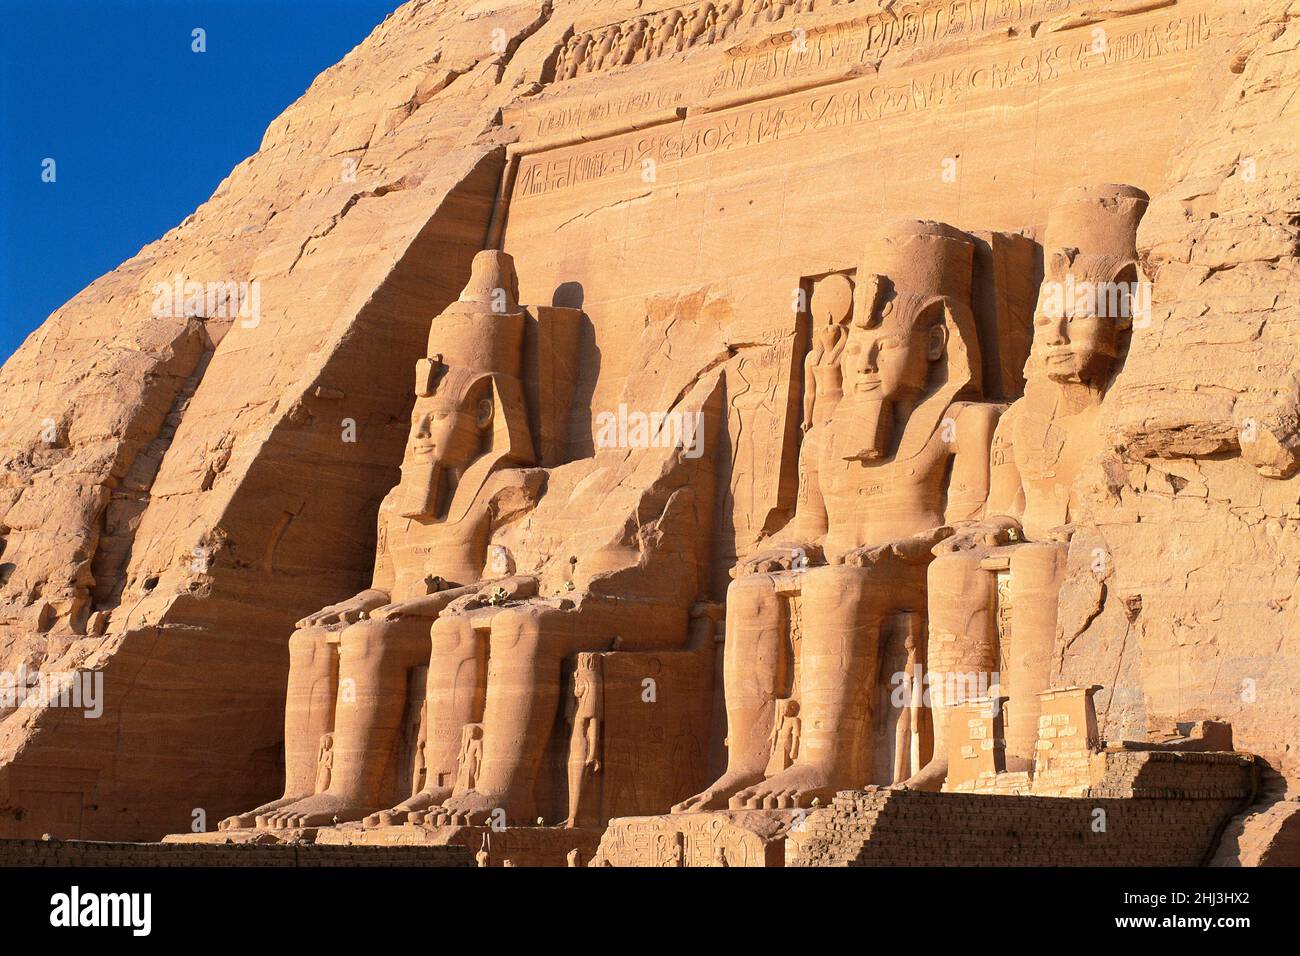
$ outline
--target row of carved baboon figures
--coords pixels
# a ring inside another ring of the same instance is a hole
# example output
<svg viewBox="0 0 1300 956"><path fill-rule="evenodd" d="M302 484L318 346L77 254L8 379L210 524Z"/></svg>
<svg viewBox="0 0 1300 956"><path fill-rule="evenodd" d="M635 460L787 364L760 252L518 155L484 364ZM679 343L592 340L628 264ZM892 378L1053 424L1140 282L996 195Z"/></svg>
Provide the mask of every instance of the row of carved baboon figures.
<svg viewBox="0 0 1300 956"><path fill-rule="evenodd" d="M555 77L557 81L610 68L644 62L728 37L739 30L778 21L790 14L809 13L825 7L850 4L857 0L724 0L718 3L708 2L612 24L596 30L576 34L567 41L557 62Z"/></svg>

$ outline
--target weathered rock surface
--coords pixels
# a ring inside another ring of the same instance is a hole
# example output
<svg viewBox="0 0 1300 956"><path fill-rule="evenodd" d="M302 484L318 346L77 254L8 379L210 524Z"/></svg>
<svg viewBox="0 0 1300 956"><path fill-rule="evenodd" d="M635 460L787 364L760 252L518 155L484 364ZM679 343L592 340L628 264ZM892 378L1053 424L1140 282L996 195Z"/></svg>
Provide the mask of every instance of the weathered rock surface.
<svg viewBox="0 0 1300 956"><path fill-rule="evenodd" d="M1101 463L1105 478L1093 488L1096 535L1075 545L1071 613L1061 612L1060 672L1065 683L1084 674L1108 687L1097 699L1103 734L1110 739L1207 717L1232 723L1236 747L1262 755L1295 787L1300 770L1295 743L1300 717L1300 649L1295 638L1300 554L1300 486L1294 477L1298 308L1300 304L1300 157L1293 132L1300 118L1293 94L1300 67L1300 9L1296 4L1251 4L1238 21L1232 46L1198 66L1193 89L1201 91L1203 110L1171 154L1166 186L1154 196L1139 233L1139 249L1155 289L1150 326L1139 328L1103 420L1110 448ZM1094 549L1104 556L1101 573L1091 570Z"/></svg>
<svg viewBox="0 0 1300 956"><path fill-rule="evenodd" d="M280 783L287 640L297 619L365 587L375 553L375 510L397 479L409 421L411 366L423 354L431 320L462 291L475 252L497 246L515 256L522 301L582 308L593 330L582 346L567 453L550 503L558 541L583 509L560 504L596 474L613 518L626 493L595 448L598 415L632 395L663 408L716 370L724 383L726 421L709 571L719 600L730 568L794 510L805 325L791 302L818 277L858 265L867 237L889 219L936 219L980 235L1001 231L1041 240L1049 207L1068 186L1131 182L1152 196L1137 242L1155 301L1102 408L1105 449L1077 490L1090 507L1072 542L1052 678L1059 683L1095 684L1103 737L1140 737L1199 719L1231 722L1237 748L1261 755L1293 793L1300 784L1295 740L1300 723L1300 409L1300 148L1297 144L1300 6L1295 0L1025 0L958 3L806 0L781 4L682 5L626 0L411 0L271 124L261 145L190 218L54 313L0 371L0 671L101 673L103 717L55 706L0 709L0 836L155 840L270 799ZM176 280L235 284L214 297L160 314L158 290Z"/></svg>

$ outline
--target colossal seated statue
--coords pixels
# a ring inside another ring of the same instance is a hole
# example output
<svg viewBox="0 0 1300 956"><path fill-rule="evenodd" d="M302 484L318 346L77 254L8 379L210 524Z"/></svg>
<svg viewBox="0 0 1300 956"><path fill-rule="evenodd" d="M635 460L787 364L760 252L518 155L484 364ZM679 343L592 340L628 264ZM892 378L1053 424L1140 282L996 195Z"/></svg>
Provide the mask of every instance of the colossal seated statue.
<svg viewBox="0 0 1300 956"><path fill-rule="evenodd" d="M451 601L476 591L486 574L507 578L508 566L485 570L491 534L532 506L540 490L541 472L524 468L534 457L521 385L524 316L517 305L514 266L508 255L488 250L474 258L471 279L461 297L432 322L428 357L417 362L415 405L399 483L380 505L373 586L301 620L289 643L290 663L285 722L285 790L281 799L222 821L221 828L313 826L355 820L392 803L401 776L398 764L399 736L412 702L408 691L414 671L429 660L429 627ZM328 736L329 771L318 773L323 737Z"/></svg>
<svg viewBox="0 0 1300 956"><path fill-rule="evenodd" d="M1041 692L1047 689L1055 640L1058 599L1076 508L1074 480L1099 457L1101 436L1097 424L1101 402L1126 352L1139 273L1135 244L1137 226L1147 207L1148 195L1135 187L1110 185L1072 189L1052 208L1044 238L1045 274L1035 312L1033 347L1026 369L1026 393L1012 404L997 426L991 457L990 495L984 521L939 543L929 571L929 629L927 655L934 733L934 758L903 785L918 789L940 789L946 777L950 715L971 683L998 686L993 696L1007 699L1003 721L1008 770L1027 768L1033 755Z"/></svg>
<svg viewBox="0 0 1300 956"><path fill-rule="evenodd" d="M604 448L593 457L548 470L548 491L536 510L498 539L521 569L504 588L488 587L452 603L433 625L427 689L429 785L391 810L366 818L369 826L413 822L431 825L535 824L539 821L593 824L590 776L605 773L602 744L601 658L606 655L644 661L649 675L675 654L686 654L692 610L705 587L713 506L714 458L711 448L720 429L721 381L716 373L691 387L674 412L696 422L693 447ZM462 725L481 724L481 747L473 775L455 774ZM556 735L565 689L582 697L568 712L573 726L566 742ZM655 707L656 716L682 715L679 704ZM670 773L671 766L632 767L633 772ZM569 752L558 760L550 759L559 747Z"/></svg>
<svg viewBox="0 0 1300 956"><path fill-rule="evenodd" d="M832 275L818 282L812 295L813 347L807 362L806 432L800 454L800 489L795 515L769 547L736 567L727 597L724 675L728 730L728 758L726 772L704 791L674 807L674 812L804 807L868 780L873 707L884 630L896 619L925 611L926 566L934 545L953 532L952 524L978 519L987 493L987 457L1000 406L978 403L980 355L970 308L973 241L945 223L908 222L891 229L868 253L853 296L847 278Z"/></svg>

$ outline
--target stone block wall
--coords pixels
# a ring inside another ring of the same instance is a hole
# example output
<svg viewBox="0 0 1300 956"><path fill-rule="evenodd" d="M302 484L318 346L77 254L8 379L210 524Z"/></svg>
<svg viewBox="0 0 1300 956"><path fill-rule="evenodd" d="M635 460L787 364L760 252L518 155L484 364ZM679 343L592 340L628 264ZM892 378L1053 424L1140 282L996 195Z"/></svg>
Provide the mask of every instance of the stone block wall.
<svg viewBox="0 0 1300 956"><path fill-rule="evenodd" d="M463 846L338 846L303 844L299 845L129 843L45 840L2 840L0 844L0 867L327 867L393 866L402 867L467 867L473 865L472 854Z"/></svg>
<svg viewBox="0 0 1300 956"><path fill-rule="evenodd" d="M1238 754L1145 752L1109 753L1101 784L1078 797L1012 796L972 793L930 793L896 790L842 791L827 808L809 815L803 833L787 841L787 866L1195 866L1203 864L1218 842L1224 824L1254 795L1256 767L1252 758Z"/></svg>

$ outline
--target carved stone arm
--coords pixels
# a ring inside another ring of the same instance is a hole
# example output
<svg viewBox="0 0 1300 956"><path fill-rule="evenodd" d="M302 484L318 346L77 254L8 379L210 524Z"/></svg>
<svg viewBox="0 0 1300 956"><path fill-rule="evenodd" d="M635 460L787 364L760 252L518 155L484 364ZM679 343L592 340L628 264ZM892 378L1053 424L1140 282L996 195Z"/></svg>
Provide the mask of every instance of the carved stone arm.
<svg viewBox="0 0 1300 956"><path fill-rule="evenodd" d="M388 591L371 587L346 600L322 609L298 621L295 626L299 629L311 627L326 627L343 624L349 624L361 619L370 611L386 604L390 601L390 595Z"/></svg>
<svg viewBox="0 0 1300 956"><path fill-rule="evenodd" d="M733 578L751 574L793 570L812 564L820 563L824 556L821 544L813 541L772 542L751 556L737 563L730 573Z"/></svg>
<svg viewBox="0 0 1300 956"><path fill-rule="evenodd" d="M442 591L384 605L373 610L369 616L377 620L394 620L413 617L435 619L454 599L473 592L473 587L461 587Z"/></svg>
<svg viewBox="0 0 1300 956"><path fill-rule="evenodd" d="M972 523L958 527L957 531L949 537L937 543L933 550L936 556L974 549L997 547L1023 540L1023 534L1019 520L1013 517L1002 515L991 515L979 522Z"/></svg>
<svg viewBox="0 0 1300 956"><path fill-rule="evenodd" d="M906 564L926 565L933 559L935 547L953 535L955 529L951 526L945 525L906 538L880 545L856 549L844 555L843 562L850 566L867 567L884 560L900 561Z"/></svg>

